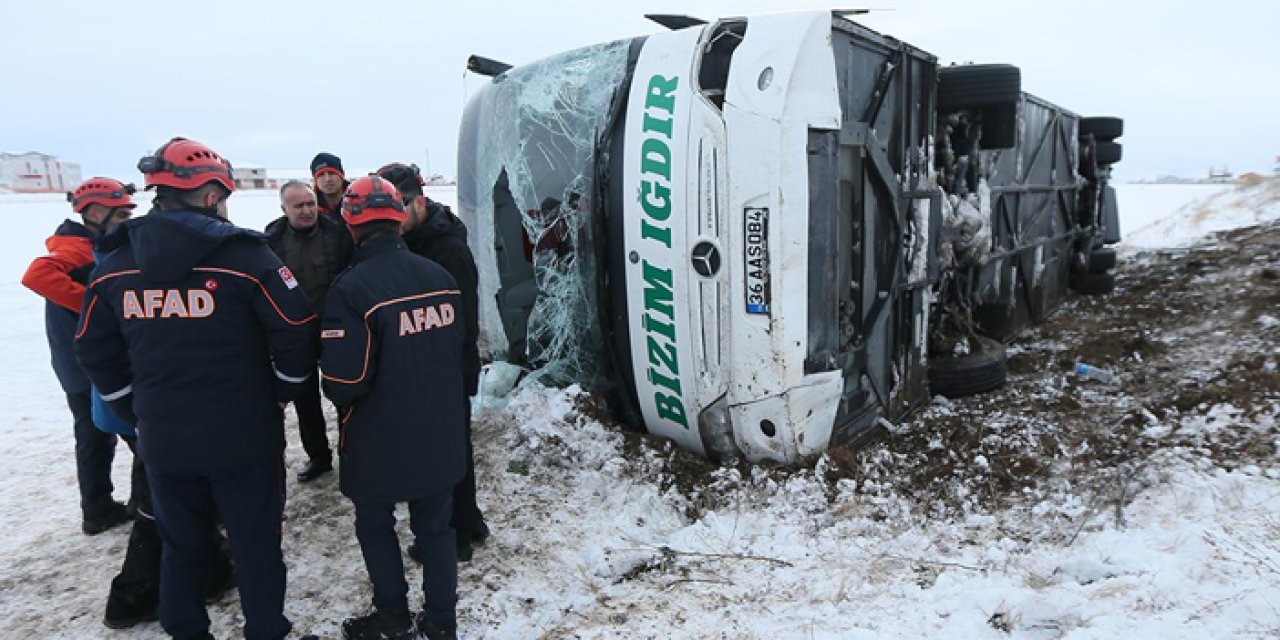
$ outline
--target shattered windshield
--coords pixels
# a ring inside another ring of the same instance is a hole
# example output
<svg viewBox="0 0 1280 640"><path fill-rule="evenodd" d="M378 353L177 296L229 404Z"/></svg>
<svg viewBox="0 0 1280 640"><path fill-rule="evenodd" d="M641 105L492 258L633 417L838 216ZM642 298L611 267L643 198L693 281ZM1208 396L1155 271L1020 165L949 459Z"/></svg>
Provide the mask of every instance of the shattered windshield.
<svg viewBox="0 0 1280 640"><path fill-rule="evenodd" d="M626 76L630 39L562 53L498 76L471 100L464 115L459 146L459 208L470 230L480 272L482 343L497 358L540 369L538 377L555 384L595 381L600 374L605 346L599 324L598 264L592 247L594 218L599 215L596 199L597 151L601 132L607 128L613 100Z"/></svg>

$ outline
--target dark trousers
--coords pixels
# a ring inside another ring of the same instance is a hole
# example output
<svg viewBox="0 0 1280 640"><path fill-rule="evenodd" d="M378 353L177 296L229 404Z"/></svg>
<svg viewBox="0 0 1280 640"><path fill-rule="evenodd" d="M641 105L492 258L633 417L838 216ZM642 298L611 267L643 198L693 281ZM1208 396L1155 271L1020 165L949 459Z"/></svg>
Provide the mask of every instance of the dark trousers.
<svg viewBox="0 0 1280 640"><path fill-rule="evenodd" d="M466 440L466 470L462 480L455 487L453 492L451 524L460 535L466 535L480 526L483 521L483 517L477 505L477 494L472 441L470 398L466 403L465 418Z"/></svg>
<svg viewBox="0 0 1280 640"><path fill-rule="evenodd" d="M234 560L240 573L237 581L245 622L244 633L247 640L276 640L285 638L292 626L283 614L286 574L281 548L281 523L284 501L283 460L277 459L207 472L159 472L149 466L147 470L158 529L163 542L160 613L162 627L175 638L204 638L210 624L204 604L210 555L215 547L215 517L220 515L225 523Z"/></svg>
<svg viewBox="0 0 1280 640"><path fill-rule="evenodd" d="M108 599L109 611L113 602L130 611L157 606L159 598L162 552L162 541L155 521L154 510L143 462L137 455L136 438L121 437L134 453L132 495L131 500L135 507L136 515L128 542L125 558L119 573L112 581ZM214 535L217 542L209 560L210 577L208 593L212 594L221 589L232 572L231 561L222 547L223 538L215 529Z"/></svg>
<svg viewBox="0 0 1280 640"><path fill-rule="evenodd" d="M301 443L309 459L315 461L332 459L326 432L326 425L321 403L321 390L318 372L314 372L304 386L304 392L293 401L298 420Z"/></svg>
<svg viewBox="0 0 1280 640"><path fill-rule="evenodd" d="M103 516L113 507L111 471L116 445L116 436L98 430L92 421L90 392L66 393L68 404L73 416L77 475L80 494L80 504L83 518L91 519Z"/></svg>
<svg viewBox="0 0 1280 640"><path fill-rule="evenodd" d="M130 535L124 562L119 573L112 581L109 598L153 603L158 602L159 593L161 553L162 544L156 527L150 491L145 472L145 466L136 452L136 439L122 437L134 453L131 501L135 507L136 515Z"/></svg>
<svg viewBox="0 0 1280 640"><path fill-rule="evenodd" d="M445 490L434 495L408 502L411 528L423 558L423 577L424 609L429 619L441 622L454 622L457 597L457 570L454 532L449 524L451 491ZM374 591L373 603L377 610L391 613L408 612L408 590L399 540L395 531L394 502L355 501L356 533Z"/></svg>

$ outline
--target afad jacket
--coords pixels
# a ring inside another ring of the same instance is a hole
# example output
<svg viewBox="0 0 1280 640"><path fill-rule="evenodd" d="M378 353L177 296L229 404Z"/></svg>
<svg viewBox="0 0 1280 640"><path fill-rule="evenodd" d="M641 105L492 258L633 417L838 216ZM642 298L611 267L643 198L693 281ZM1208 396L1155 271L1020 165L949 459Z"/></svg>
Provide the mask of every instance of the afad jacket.
<svg viewBox="0 0 1280 640"><path fill-rule="evenodd" d="M52 365L61 386L66 393L88 393L90 384L76 359L74 351L74 337L88 278L95 265L92 233L80 223L66 219L46 241L47 254L34 260L22 277L22 284L46 299L45 324Z"/></svg>
<svg viewBox="0 0 1280 640"><path fill-rule="evenodd" d="M461 372L464 335L460 294L453 278L440 265L409 252L400 238L386 234L358 247L352 266L335 280L328 293L321 328L323 392L340 408L340 487L354 501L409 501L449 490L461 480L465 466L465 402Z"/></svg>
<svg viewBox="0 0 1280 640"><path fill-rule="evenodd" d="M130 403L136 416L141 457L149 467L162 471L196 471L279 459L284 450L283 413L280 404L298 396L316 360L315 319L296 279L267 246L265 236L210 215L187 211L155 212L128 221L100 242L99 249L108 253L90 277L76 342L76 352L86 374L109 403Z"/></svg>

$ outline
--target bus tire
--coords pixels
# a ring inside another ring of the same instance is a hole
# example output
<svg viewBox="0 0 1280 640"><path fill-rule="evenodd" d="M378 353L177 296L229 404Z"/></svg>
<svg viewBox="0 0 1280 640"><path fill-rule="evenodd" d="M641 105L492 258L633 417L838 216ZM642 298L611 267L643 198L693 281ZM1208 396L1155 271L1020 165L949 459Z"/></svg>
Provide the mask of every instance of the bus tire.
<svg viewBox="0 0 1280 640"><path fill-rule="evenodd" d="M955 398L981 393L995 389L1003 385L1007 378L1006 352L1002 344L989 338L979 336L976 340L980 348L962 356L935 358L930 358L928 372L931 394Z"/></svg>
<svg viewBox="0 0 1280 640"><path fill-rule="evenodd" d="M1096 162L1100 165L1107 165L1116 163L1120 161L1122 157L1122 147L1120 143L1112 142L1098 142L1096 145Z"/></svg>
<svg viewBox="0 0 1280 640"><path fill-rule="evenodd" d="M1086 117L1079 120L1079 133L1081 137L1092 134L1100 142L1109 142L1123 135L1123 119L1115 117Z"/></svg>
<svg viewBox="0 0 1280 640"><path fill-rule="evenodd" d="M1102 273L1115 268L1117 261L1116 249L1107 248L1093 250L1089 255L1088 266L1088 271L1092 273Z"/></svg>
<svg viewBox="0 0 1280 640"><path fill-rule="evenodd" d="M1021 88L1020 71L1018 67L1006 64L984 64L943 67L939 69L939 83L937 91L937 109L943 113L965 108L984 107L1017 103L1021 98Z"/></svg>

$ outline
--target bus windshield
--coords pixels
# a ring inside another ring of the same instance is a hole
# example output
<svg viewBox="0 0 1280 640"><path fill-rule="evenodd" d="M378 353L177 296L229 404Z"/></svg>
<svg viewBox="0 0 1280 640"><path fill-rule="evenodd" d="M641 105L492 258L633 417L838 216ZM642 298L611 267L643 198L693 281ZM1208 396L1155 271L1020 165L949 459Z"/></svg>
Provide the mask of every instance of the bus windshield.
<svg viewBox="0 0 1280 640"><path fill-rule="evenodd" d="M607 174L607 134L616 102L625 96L631 39L565 52L500 74L470 100L463 117L459 145L458 205L469 230L480 274L482 346L499 358L538 370L535 375L552 384L590 383L600 380L606 348L601 328L600 257L602 247L600 182Z"/></svg>

